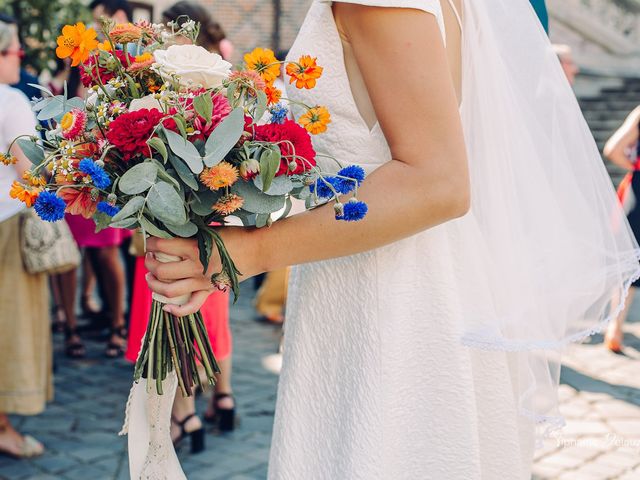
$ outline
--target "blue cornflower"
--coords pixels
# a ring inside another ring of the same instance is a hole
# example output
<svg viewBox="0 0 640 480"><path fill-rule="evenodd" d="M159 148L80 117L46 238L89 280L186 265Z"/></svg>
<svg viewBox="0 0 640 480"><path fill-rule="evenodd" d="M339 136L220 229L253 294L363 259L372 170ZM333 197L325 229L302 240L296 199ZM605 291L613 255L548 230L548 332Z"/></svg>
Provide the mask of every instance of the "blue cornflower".
<svg viewBox="0 0 640 480"><path fill-rule="evenodd" d="M337 185L340 183L340 179L332 176L326 176L322 178L318 178L316 183L310 185L310 190L312 194L316 189L317 184L317 193L318 197L323 198L330 198L334 197L334 193L326 182L327 182L337 189Z"/></svg>
<svg viewBox="0 0 640 480"><path fill-rule="evenodd" d="M79 169L81 172L90 176L94 185L100 189L105 189L111 185L111 180L108 175L103 168L97 165L91 158L85 158L80 161L79 165Z"/></svg>
<svg viewBox="0 0 640 480"><path fill-rule="evenodd" d="M344 209L342 215L336 215L336 220L354 221L358 221L364 218L368 211L368 207L366 203L357 200L352 198L348 202L344 204Z"/></svg>
<svg viewBox="0 0 640 480"><path fill-rule="evenodd" d="M54 193L47 191L42 191L36 200L34 208L39 217L43 220L53 222L60 220L64 217L66 206L66 204L63 199L58 196Z"/></svg>
<svg viewBox="0 0 640 480"><path fill-rule="evenodd" d="M115 216L120 210L120 208L114 205L109 204L108 202L102 201L97 204L97 210L111 217Z"/></svg>
<svg viewBox="0 0 640 480"><path fill-rule="evenodd" d="M356 186L360 186L365 177L365 172L362 167L355 165L351 165L341 169L338 173L338 176L348 178L339 178L335 186L339 193L343 194L347 194L354 190Z"/></svg>
<svg viewBox="0 0 640 480"><path fill-rule="evenodd" d="M288 109L283 103L279 103L270 108L271 118L271 123L279 124L283 124L287 117L288 113Z"/></svg>

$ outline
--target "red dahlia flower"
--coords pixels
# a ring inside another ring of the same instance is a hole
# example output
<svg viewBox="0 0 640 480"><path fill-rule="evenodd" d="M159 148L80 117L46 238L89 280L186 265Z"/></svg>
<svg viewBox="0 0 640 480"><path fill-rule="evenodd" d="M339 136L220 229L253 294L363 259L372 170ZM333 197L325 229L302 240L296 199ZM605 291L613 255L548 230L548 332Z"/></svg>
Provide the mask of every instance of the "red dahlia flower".
<svg viewBox="0 0 640 480"><path fill-rule="evenodd" d="M311 169L311 167L316 165L316 153L313 147L309 133L302 127L295 122L287 119L283 124L268 124L255 126L254 140L276 143L280 141L279 146L282 154L282 158L279 170L277 171L276 176L287 174L300 174ZM293 170L289 170L289 163L295 162L296 166Z"/></svg>
<svg viewBox="0 0 640 480"><path fill-rule="evenodd" d="M110 123L106 135L109 142L113 145L117 147L122 154L124 160L127 161L139 154L149 154L149 149L147 142L151 137L155 135L154 129L165 115L157 109L139 109L141 110L125 113L117 117L114 121Z"/></svg>

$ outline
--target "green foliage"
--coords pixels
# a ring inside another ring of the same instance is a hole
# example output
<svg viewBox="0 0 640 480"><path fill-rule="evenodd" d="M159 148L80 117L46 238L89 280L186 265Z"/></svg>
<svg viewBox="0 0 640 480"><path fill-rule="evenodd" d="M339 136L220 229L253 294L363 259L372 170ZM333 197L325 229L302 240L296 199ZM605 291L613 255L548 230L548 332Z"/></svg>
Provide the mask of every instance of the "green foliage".
<svg viewBox="0 0 640 480"><path fill-rule="evenodd" d="M56 40L63 25L68 24L74 24L80 20L88 24L91 20L91 14L87 7L89 0L0 0L0 11L13 16L17 19L26 54L23 65L38 74L44 71L54 71L56 63L55 57Z"/></svg>

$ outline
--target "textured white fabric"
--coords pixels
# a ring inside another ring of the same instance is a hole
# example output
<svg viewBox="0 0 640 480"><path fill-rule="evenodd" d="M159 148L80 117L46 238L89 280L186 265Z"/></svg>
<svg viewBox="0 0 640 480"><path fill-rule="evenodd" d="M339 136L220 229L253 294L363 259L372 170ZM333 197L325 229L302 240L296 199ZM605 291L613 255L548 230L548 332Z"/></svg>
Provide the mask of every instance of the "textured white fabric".
<svg viewBox="0 0 640 480"><path fill-rule="evenodd" d="M465 268L464 260L456 256L461 230L452 222L380 249L353 256L295 267L290 282L284 353L269 470L270 480L435 479L529 479L534 429L517 414L517 365L514 353L473 351L459 345L462 326L460 298L468 293L461 290L456 280ZM333 120L327 133L313 138L318 151L328 152L344 163L358 163L370 172L390 159L389 148L378 125L369 130L354 104L344 66L342 47L329 2L317 1L312 5L289 58L312 53L325 68L323 77L313 91L288 90L291 99L328 106ZM428 9L443 24L439 2L398 1L358 2L359 3Z"/></svg>
<svg viewBox="0 0 640 480"><path fill-rule="evenodd" d="M7 85L0 85L0 105L2 105L2 113L0 117L0 152L6 152L11 142L20 135L35 135L36 121L30 105L24 94L20 91ZM9 198L9 192L13 181L19 179L14 166L0 165L0 221L5 220L25 208L21 201Z"/></svg>

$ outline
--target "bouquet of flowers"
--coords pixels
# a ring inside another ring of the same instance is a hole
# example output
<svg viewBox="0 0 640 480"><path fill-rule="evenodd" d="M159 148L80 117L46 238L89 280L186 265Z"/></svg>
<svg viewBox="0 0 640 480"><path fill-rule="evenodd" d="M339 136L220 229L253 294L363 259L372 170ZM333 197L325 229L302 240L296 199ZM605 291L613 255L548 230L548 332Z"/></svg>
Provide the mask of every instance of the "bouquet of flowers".
<svg viewBox="0 0 640 480"><path fill-rule="evenodd" d="M325 174L318 168L310 134L322 134L330 122L330 114L323 106L302 106L306 112L296 121L290 119L289 110L274 82L281 74L283 62L277 60L271 50L258 48L244 57L244 65L236 70L218 55L195 45L199 26L191 21L162 25L139 22L135 24L102 23L103 42L99 42L97 32L80 24L65 26L58 40L57 56L72 59L72 65L81 68L82 81L88 92L85 98L70 98L66 91L58 96L43 88L44 98L33 105L39 120L49 122L42 137L23 137L15 140L34 166L12 189L11 195L34 207L41 219L57 222L67 213L94 219L97 231L106 227L137 229L150 236L196 238L205 272L215 246L223 268L210 278L219 289L231 288L237 299L239 274L216 229L224 227L232 216L240 219L245 226L264 227L289 213L293 198L305 200L308 209L327 201L335 201L336 219L351 221L363 218L368 207L355 196L365 173L359 166L336 166L337 173ZM155 296L151 316L133 376L155 382L159 395L168 372L175 369L183 395L191 395L193 386L200 383L195 361L200 360L211 384L218 369L200 314L177 318L161 310L164 303L180 301ZM286 76L298 88L313 89L323 70L311 55L285 65ZM0 158L5 164L14 161L9 153ZM353 194L345 203L338 195ZM161 257L161 261L180 260Z"/></svg>

